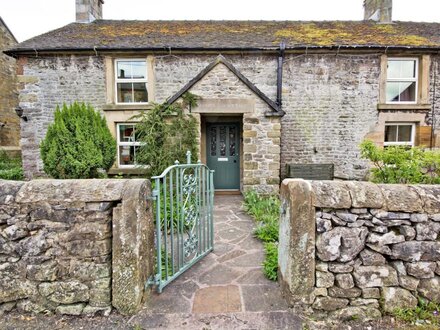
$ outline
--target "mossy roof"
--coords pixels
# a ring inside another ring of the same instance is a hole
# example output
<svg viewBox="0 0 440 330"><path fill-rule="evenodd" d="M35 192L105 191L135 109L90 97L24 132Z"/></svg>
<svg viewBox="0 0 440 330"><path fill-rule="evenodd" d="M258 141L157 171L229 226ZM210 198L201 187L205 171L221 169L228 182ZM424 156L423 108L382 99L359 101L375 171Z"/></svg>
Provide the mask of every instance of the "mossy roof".
<svg viewBox="0 0 440 330"><path fill-rule="evenodd" d="M91 23L73 23L56 30L46 33L23 42L7 53L13 54L27 51L74 50L123 50L142 49L146 50L185 49L211 50L228 49L256 49L267 50L276 49L281 42L285 42L287 49L304 48L308 47L329 48L346 47L350 48L369 47L435 48L440 48L440 23L393 22L392 24L381 24L371 21L322 21L318 22L294 21L135 21L113 20L98 20Z"/></svg>

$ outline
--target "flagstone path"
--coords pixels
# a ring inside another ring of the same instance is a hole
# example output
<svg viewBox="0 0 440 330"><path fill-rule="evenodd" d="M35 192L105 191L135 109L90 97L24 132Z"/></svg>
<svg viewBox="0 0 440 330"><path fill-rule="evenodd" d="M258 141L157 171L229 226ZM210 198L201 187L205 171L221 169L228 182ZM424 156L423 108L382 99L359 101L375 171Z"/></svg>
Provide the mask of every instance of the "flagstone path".
<svg viewBox="0 0 440 330"><path fill-rule="evenodd" d="M242 319L242 323L236 321L235 326L242 326L254 328L267 322L276 328L297 328L295 324L299 326L299 319L289 311L286 301L282 298L278 283L266 279L262 272L262 263L264 259L264 252L262 243L251 235L256 224L241 208L242 196L216 196L214 212L214 228L215 238L214 251L208 255L173 282L166 287L161 294L154 293L146 306L132 322L138 321L141 326L150 322L155 322L158 327L170 325L170 317L163 314L172 314L187 315L189 322L194 322L194 318L203 314L210 319L209 324L213 325L211 321L217 319L217 326L221 328L223 323L218 319L220 315L235 318ZM285 325L278 322L287 322Z"/></svg>

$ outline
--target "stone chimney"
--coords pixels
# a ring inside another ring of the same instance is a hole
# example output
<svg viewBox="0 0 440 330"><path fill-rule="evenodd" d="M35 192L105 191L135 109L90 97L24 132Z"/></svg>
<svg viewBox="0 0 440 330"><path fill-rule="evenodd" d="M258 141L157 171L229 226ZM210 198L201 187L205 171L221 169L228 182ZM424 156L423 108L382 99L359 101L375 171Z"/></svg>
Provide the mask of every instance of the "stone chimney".
<svg viewBox="0 0 440 330"><path fill-rule="evenodd" d="M76 0L76 22L81 23L88 23L92 22L97 19L103 19L102 11L102 7L104 3L104 0Z"/></svg>
<svg viewBox="0 0 440 330"><path fill-rule="evenodd" d="M364 0L364 20L372 20L376 21L380 23L392 23L392 0Z"/></svg>

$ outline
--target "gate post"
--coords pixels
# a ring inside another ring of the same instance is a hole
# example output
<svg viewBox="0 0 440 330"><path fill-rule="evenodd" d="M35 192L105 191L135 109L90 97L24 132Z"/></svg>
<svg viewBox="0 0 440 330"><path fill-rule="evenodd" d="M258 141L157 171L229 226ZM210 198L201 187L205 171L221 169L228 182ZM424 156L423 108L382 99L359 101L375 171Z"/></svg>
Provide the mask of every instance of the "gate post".
<svg viewBox="0 0 440 330"><path fill-rule="evenodd" d="M147 199L151 194L151 185L149 180L139 179L130 179L125 185L122 194L122 203L115 207L113 213L112 268L112 305L121 313L127 315L134 314L141 308L143 303L147 297L149 290L145 288L145 284L149 276L154 273L154 220L152 210L152 202Z"/></svg>

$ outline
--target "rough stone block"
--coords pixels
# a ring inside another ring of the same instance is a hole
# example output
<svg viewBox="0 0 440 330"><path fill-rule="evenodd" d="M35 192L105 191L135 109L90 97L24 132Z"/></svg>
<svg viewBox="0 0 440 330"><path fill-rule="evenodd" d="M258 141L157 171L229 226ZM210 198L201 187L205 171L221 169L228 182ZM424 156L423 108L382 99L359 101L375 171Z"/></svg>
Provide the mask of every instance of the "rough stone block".
<svg viewBox="0 0 440 330"><path fill-rule="evenodd" d="M351 274L338 274L335 276L336 284L341 288L346 289L350 289L354 287L354 283L353 278Z"/></svg>
<svg viewBox="0 0 440 330"><path fill-rule="evenodd" d="M318 236L316 241L317 255L321 261L336 261L345 262L353 260L357 256L359 252L363 250L368 232L368 228L353 228L337 227Z"/></svg>
<svg viewBox="0 0 440 330"><path fill-rule="evenodd" d="M345 185L345 183L336 181L311 181L312 189L315 195L314 206L323 208L330 207L337 209L350 209L352 206L351 198L349 193Z"/></svg>
<svg viewBox="0 0 440 330"><path fill-rule="evenodd" d="M56 303L61 304L73 304L79 302L85 302L89 300L89 291L88 286L77 281L67 281L65 282L48 282L42 283L38 286L38 290L41 295L45 297L49 300Z"/></svg>
<svg viewBox="0 0 440 330"><path fill-rule="evenodd" d="M386 263L386 259L381 254L376 252L369 249L365 249L359 253L361 254L359 255L363 265L366 266L374 266L383 265Z"/></svg>
<svg viewBox="0 0 440 330"><path fill-rule="evenodd" d="M367 182L348 181L350 182L345 182L352 200L352 206L356 208L374 208L379 209L383 207L384 199L382 193L380 189L376 184Z"/></svg>
<svg viewBox="0 0 440 330"><path fill-rule="evenodd" d="M384 197L384 204L388 211L415 212L423 212L423 203L419 196L419 193L412 186L408 186L395 184L380 184L378 185L381 190Z"/></svg>
<svg viewBox="0 0 440 330"><path fill-rule="evenodd" d="M379 299L380 297L380 289L378 288L363 288L362 291L362 297L365 299L370 299L374 298L375 299Z"/></svg>
<svg viewBox="0 0 440 330"><path fill-rule="evenodd" d="M348 299L329 297L317 297L314 302L312 306L315 309L323 310L328 311L332 311L340 309L348 305L349 301Z"/></svg>
<svg viewBox="0 0 440 330"><path fill-rule="evenodd" d="M402 288L394 287L383 287L382 290L383 305L384 311L389 313L393 312L397 308L413 308L417 306L417 300L409 291Z"/></svg>
<svg viewBox="0 0 440 330"><path fill-rule="evenodd" d="M326 272L316 271L316 287L321 288L328 288L333 286L334 285L335 277L332 273L328 272Z"/></svg>
<svg viewBox="0 0 440 330"><path fill-rule="evenodd" d="M377 287L390 286L394 286L398 285L398 280L397 273L395 269L389 266L359 266L354 269L353 274L355 281L357 286L361 288Z"/></svg>
<svg viewBox="0 0 440 330"><path fill-rule="evenodd" d="M419 279L417 279L411 276L399 275L399 285L404 288L411 291L415 291L417 288L419 283Z"/></svg>
<svg viewBox="0 0 440 330"><path fill-rule="evenodd" d="M361 296L362 290L356 287L346 289L338 287L332 287L328 289L328 292L329 296L333 297L344 298L355 298Z"/></svg>
<svg viewBox="0 0 440 330"><path fill-rule="evenodd" d="M420 282L417 288L418 293L431 301L438 302L440 302L440 277L436 276L435 277L428 279L424 279L420 280Z"/></svg>
<svg viewBox="0 0 440 330"><path fill-rule="evenodd" d="M373 307L367 306L351 306L343 308L331 313L330 318L339 321L351 321L355 319L359 322L368 322L373 320L380 319L382 315L379 309Z"/></svg>
<svg viewBox="0 0 440 330"><path fill-rule="evenodd" d="M428 214L432 214L439 213L440 207L440 185L415 185L411 187L414 188L420 196L423 201L423 208L424 212Z"/></svg>
<svg viewBox="0 0 440 330"><path fill-rule="evenodd" d="M416 278L422 279L435 277L434 276L434 272L436 268L436 263L434 262L417 262L413 263L407 263L406 266L407 271L408 275L414 276Z"/></svg>
<svg viewBox="0 0 440 330"><path fill-rule="evenodd" d="M436 261L440 260L440 242L412 241L395 244L392 247L392 252L391 254L392 258L410 262L423 261Z"/></svg>
<svg viewBox="0 0 440 330"><path fill-rule="evenodd" d="M70 315L77 316L81 315L84 309L85 305L84 303L79 303L81 304L63 305L61 305L56 308L56 312L57 314L66 315Z"/></svg>

